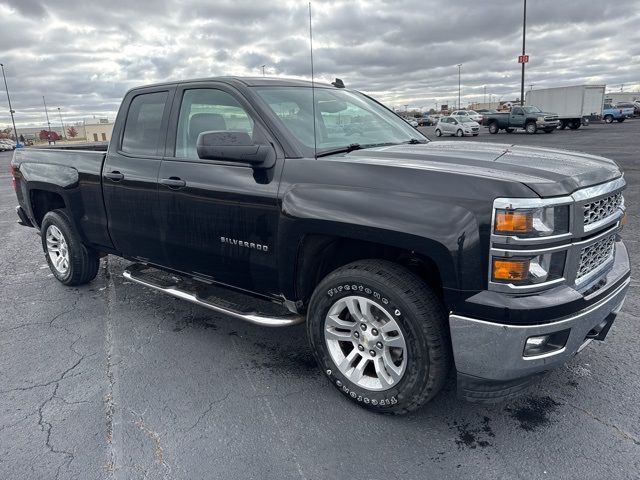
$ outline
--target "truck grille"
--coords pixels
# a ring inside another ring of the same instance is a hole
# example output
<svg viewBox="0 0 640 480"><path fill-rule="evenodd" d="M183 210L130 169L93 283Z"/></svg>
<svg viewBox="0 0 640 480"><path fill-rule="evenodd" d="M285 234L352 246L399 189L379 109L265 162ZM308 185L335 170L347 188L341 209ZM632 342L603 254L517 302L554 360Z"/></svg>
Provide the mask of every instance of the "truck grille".
<svg viewBox="0 0 640 480"><path fill-rule="evenodd" d="M546 116L544 117L545 121L553 121L558 119L558 116Z"/></svg>
<svg viewBox="0 0 640 480"><path fill-rule="evenodd" d="M622 193L620 192L593 202L588 203L583 206L584 212L584 225L587 226L600 221L614 214L621 205L623 200Z"/></svg>
<svg viewBox="0 0 640 480"><path fill-rule="evenodd" d="M578 271L576 279L579 279L593 271L609 260L613 255L615 240L615 233L604 238L589 246L585 247L581 250Z"/></svg>

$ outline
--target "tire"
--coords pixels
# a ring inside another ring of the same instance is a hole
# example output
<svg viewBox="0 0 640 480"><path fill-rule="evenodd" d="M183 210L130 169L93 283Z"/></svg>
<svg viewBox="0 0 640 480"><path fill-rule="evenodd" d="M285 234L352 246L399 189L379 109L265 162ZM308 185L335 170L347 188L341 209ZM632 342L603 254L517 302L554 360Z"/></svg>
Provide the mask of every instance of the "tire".
<svg viewBox="0 0 640 480"><path fill-rule="evenodd" d="M605 115L604 119L605 123L609 123L608 124L612 123L614 119L612 115Z"/></svg>
<svg viewBox="0 0 640 480"><path fill-rule="evenodd" d="M444 306L431 289L417 276L410 271L392 262L381 260L363 260L346 265L332 272L319 283L311 299L307 319L307 334L317 362L334 386L344 395L362 407L381 413L402 414L415 410L433 398L442 388L451 365L451 353ZM390 355L397 355L393 367L401 371L389 369ZM387 342L402 344L402 347L379 347ZM370 315L362 317L363 305L369 305ZM353 321L350 310L355 312L362 321ZM357 372L356 367L361 367L361 378L353 377ZM397 372L395 378L390 375L391 371ZM349 362L341 369L345 361Z"/></svg>
<svg viewBox="0 0 640 480"><path fill-rule="evenodd" d="M498 124L495 122L493 122L489 124L488 129L490 134L497 134L499 131Z"/></svg>
<svg viewBox="0 0 640 480"><path fill-rule="evenodd" d="M582 125L584 126L588 126L590 123L590 119L587 117L583 117L581 120Z"/></svg>
<svg viewBox="0 0 640 480"><path fill-rule="evenodd" d="M534 122L530 122L525 125L525 129L526 133L531 134L535 134L537 131L537 126Z"/></svg>
<svg viewBox="0 0 640 480"><path fill-rule="evenodd" d="M99 257L97 253L83 245L81 240L68 215L64 210L54 210L45 215L41 224L41 233L42 245L49 268L57 280L68 286L75 286L88 283L96 277L99 267Z"/></svg>
<svg viewBox="0 0 640 480"><path fill-rule="evenodd" d="M569 124L569 128L572 130L576 130L581 127L581 122L578 120L572 120Z"/></svg>
<svg viewBox="0 0 640 480"><path fill-rule="evenodd" d="M624 122L625 120L625 118L619 118L616 120L620 123Z"/></svg>
<svg viewBox="0 0 640 480"><path fill-rule="evenodd" d="M480 134L475 133L477 134L473 134L474 137L476 137Z"/></svg>
<svg viewBox="0 0 640 480"><path fill-rule="evenodd" d="M442 133L440 129L436 129L435 131L435 135L438 137L441 137L442 135Z"/></svg>
<svg viewBox="0 0 640 480"><path fill-rule="evenodd" d="M462 137L464 136L464 132L460 129L459 128L456 132L456 136L458 137Z"/></svg>
<svg viewBox="0 0 640 480"><path fill-rule="evenodd" d="M556 128L560 130L562 130L566 129L567 125L567 122L564 120L560 120Z"/></svg>
<svg viewBox="0 0 640 480"><path fill-rule="evenodd" d="M554 127L552 128L545 128L544 131L546 133L552 133L554 132L556 128Z"/></svg>
<svg viewBox="0 0 640 480"><path fill-rule="evenodd" d="M512 128L506 128L505 131L506 133L510 134L514 132L514 129Z"/></svg>

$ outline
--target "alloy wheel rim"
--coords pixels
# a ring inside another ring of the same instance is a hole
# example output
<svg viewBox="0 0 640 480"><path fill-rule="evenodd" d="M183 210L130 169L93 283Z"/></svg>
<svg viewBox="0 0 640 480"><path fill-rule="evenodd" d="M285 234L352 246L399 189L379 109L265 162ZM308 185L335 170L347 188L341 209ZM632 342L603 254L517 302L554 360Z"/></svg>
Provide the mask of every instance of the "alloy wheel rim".
<svg viewBox="0 0 640 480"><path fill-rule="evenodd" d="M46 235L47 252L52 263L57 272L64 275L69 271L69 253L67 241L58 227L54 225L50 225L47 230Z"/></svg>
<svg viewBox="0 0 640 480"><path fill-rule="evenodd" d="M333 304L326 316L324 328L325 341L331 357L340 372L353 383L369 391L383 391L396 386L403 377L407 364L407 349L404 336L397 321L379 304L367 298L359 296L349 296L340 299Z"/></svg>

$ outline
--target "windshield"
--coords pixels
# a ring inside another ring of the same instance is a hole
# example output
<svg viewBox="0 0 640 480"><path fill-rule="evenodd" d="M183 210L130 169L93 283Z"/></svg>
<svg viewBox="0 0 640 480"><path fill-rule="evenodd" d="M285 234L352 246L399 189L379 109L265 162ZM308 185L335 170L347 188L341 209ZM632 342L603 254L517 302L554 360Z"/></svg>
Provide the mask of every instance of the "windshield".
<svg viewBox="0 0 640 480"><path fill-rule="evenodd" d="M523 107L522 107L526 114L527 113L538 113L542 111L537 107L533 106L525 106Z"/></svg>
<svg viewBox="0 0 640 480"><path fill-rule="evenodd" d="M479 113L473 110L468 110L468 114L471 115L479 115Z"/></svg>
<svg viewBox="0 0 640 480"><path fill-rule="evenodd" d="M373 146L406 143L413 141L428 142L427 138L405 121L389 110L364 95L357 92L340 89L315 88L317 153L329 152L341 148L357 145L359 149ZM280 119L289 132L295 136L309 156L313 156L314 140L314 132L312 98L312 89L308 87L254 87L257 93Z"/></svg>
<svg viewBox="0 0 640 480"><path fill-rule="evenodd" d="M457 117L457 120L461 123L474 123L476 122L468 117Z"/></svg>

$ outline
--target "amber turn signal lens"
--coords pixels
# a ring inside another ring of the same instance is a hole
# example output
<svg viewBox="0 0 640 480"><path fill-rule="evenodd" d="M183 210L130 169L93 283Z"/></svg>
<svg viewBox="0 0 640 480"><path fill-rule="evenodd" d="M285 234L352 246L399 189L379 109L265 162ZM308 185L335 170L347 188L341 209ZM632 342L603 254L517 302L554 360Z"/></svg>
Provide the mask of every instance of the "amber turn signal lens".
<svg viewBox="0 0 640 480"><path fill-rule="evenodd" d="M533 231L533 216L532 212L507 210L497 210L495 220L495 229L496 233L529 233Z"/></svg>
<svg viewBox="0 0 640 480"><path fill-rule="evenodd" d="M493 259L493 279L501 281L522 281L527 279L529 275L529 268L530 260L514 259Z"/></svg>

